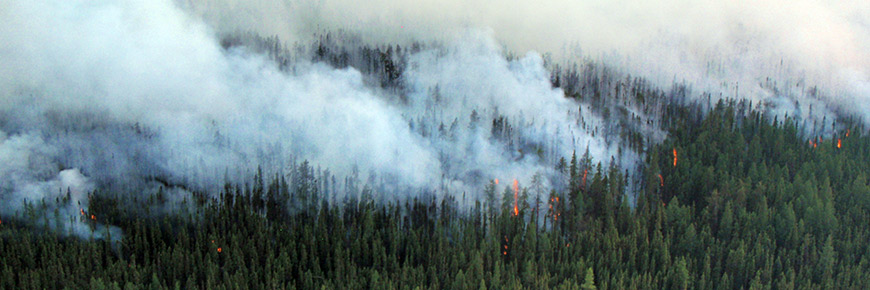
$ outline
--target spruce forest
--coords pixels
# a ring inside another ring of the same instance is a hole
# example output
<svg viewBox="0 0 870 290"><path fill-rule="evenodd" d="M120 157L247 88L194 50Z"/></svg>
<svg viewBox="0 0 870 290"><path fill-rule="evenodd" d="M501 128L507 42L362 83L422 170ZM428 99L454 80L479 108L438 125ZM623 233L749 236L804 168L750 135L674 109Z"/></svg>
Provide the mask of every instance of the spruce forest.
<svg viewBox="0 0 870 290"><path fill-rule="evenodd" d="M500 42L499 32L464 32L456 39L367 39L371 34L339 29L315 32L308 40L284 40L251 27L226 29L195 1L161 1L157 4L63 4L39 0L39 7L16 1L0 13L12 18L0 28L0 59L21 74L1 69L0 94L0 289L870 289L870 139L861 94L824 81L780 58L759 75L734 75L728 59L705 55L701 77L686 69L685 75L650 73L647 65L626 65L609 54L579 53L572 57L523 51ZM30 18L55 19L61 33L44 33ZM119 45L98 44L107 37Z"/></svg>

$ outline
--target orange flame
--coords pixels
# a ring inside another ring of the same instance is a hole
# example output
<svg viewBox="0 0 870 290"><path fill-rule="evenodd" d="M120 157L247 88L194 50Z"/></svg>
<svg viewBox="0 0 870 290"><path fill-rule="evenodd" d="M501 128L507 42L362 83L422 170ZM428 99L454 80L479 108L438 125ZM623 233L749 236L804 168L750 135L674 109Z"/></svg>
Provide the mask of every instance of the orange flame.
<svg viewBox="0 0 870 290"><path fill-rule="evenodd" d="M850 135L850 129L847 129L846 135L844 136L849 137Z"/></svg>
<svg viewBox="0 0 870 290"><path fill-rule="evenodd" d="M218 253L221 253L222 252L222 248L220 247L218 247L217 250Z"/></svg>
<svg viewBox="0 0 870 290"><path fill-rule="evenodd" d="M837 147L838 149L841 148L841 139L838 139L837 142Z"/></svg>
<svg viewBox="0 0 870 290"><path fill-rule="evenodd" d="M673 166L676 167L678 158L677 157L677 152L675 148L673 150Z"/></svg>
<svg viewBox="0 0 870 290"><path fill-rule="evenodd" d="M583 187L585 190L586 185L588 170L589 169L584 169L583 178L582 188Z"/></svg>
<svg viewBox="0 0 870 290"><path fill-rule="evenodd" d="M495 185L498 185L499 184L499 180L497 178L495 179L494 180Z"/></svg>
<svg viewBox="0 0 870 290"><path fill-rule="evenodd" d="M91 215L90 218L92 220L96 220L96 219L95 215Z"/></svg>
<svg viewBox="0 0 870 290"><path fill-rule="evenodd" d="M553 197L555 198L551 198L550 209L551 210L553 210L555 205L559 202L559 198L557 197ZM558 220L558 216L560 216L560 214L557 209L554 213L553 211L553 217L554 221L556 221Z"/></svg>
<svg viewBox="0 0 870 290"><path fill-rule="evenodd" d="M663 176L660 174L658 174L658 176L660 180L660 186L662 187L664 186L663 181Z"/></svg>
<svg viewBox="0 0 870 290"><path fill-rule="evenodd" d="M85 213L83 209L80 209L81 215L85 216Z"/></svg>
<svg viewBox="0 0 870 290"><path fill-rule="evenodd" d="M515 178L513 181L514 195L514 215L517 216L518 216L519 212L518 211L518 182Z"/></svg>

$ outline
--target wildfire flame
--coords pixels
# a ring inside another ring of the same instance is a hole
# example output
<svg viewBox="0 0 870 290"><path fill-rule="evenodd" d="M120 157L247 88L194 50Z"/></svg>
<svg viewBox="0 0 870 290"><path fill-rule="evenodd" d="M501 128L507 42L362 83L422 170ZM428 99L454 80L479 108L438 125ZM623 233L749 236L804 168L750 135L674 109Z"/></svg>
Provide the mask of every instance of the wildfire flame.
<svg viewBox="0 0 870 290"><path fill-rule="evenodd" d="M497 178L495 179L494 180L495 185L498 185L499 184L499 180Z"/></svg>
<svg viewBox="0 0 870 290"><path fill-rule="evenodd" d="M554 206L556 202L556 200L555 198L551 198L549 206L550 210L553 211ZM556 213L554 211L553 215L555 221L556 219Z"/></svg>
<svg viewBox="0 0 870 290"><path fill-rule="evenodd" d="M675 148L673 150L673 166L676 167L678 158L677 152Z"/></svg>
<svg viewBox="0 0 870 290"><path fill-rule="evenodd" d="M96 219L95 215L92 214L90 217L90 219L96 221Z"/></svg>
<svg viewBox="0 0 870 290"><path fill-rule="evenodd" d="M513 208L515 217L516 215L517 217L519 213L518 210L518 182L515 178L513 181L514 197L514 208Z"/></svg>
<svg viewBox="0 0 870 290"><path fill-rule="evenodd" d="M554 206L554 205L559 203L559 197L553 197L555 198L551 198L551 200L550 209L553 210ZM557 221L559 216L561 215L558 211L558 207L557 209L554 213L553 211L553 217L554 221Z"/></svg>
<svg viewBox="0 0 870 290"><path fill-rule="evenodd" d="M847 129L846 135L844 136L849 137L850 135L850 129Z"/></svg>
<svg viewBox="0 0 870 290"><path fill-rule="evenodd" d="M221 253L222 252L222 248L220 247L218 247L217 250L218 253Z"/></svg>
<svg viewBox="0 0 870 290"><path fill-rule="evenodd" d="M840 138L839 140L838 138L837 143L837 147L838 149L841 148L842 143Z"/></svg>
<svg viewBox="0 0 870 290"><path fill-rule="evenodd" d="M85 216L85 213L83 209L80 209L81 215L84 216Z"/></svg>
<svg viewBox="0 0 870 290"><path fill-rule="evenodd" d="M658 176L660 180L660 186L663 187L664 185L663 180L663 176L660 174L658 174Z"/></svg>
<svg viewBox="0 0 870 290"><path fill-rule="evenodd" d="M583 187L585 190L586 185L588 170L589 169L584 169L583 178L582 188Z"/></svg>

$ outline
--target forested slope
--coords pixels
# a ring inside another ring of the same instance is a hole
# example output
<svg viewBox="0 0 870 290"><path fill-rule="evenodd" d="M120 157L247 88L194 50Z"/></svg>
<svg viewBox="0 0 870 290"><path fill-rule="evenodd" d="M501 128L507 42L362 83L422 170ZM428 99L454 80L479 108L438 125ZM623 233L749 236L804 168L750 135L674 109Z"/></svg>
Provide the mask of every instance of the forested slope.
<svg viewBox="0 0 870 290"><path fill-rule="evenodd" d="M307 289L414 289L418 287L433 289L574 289L595 286L599 289L771 289L868 288L870 265L868 214L870 210L868 175L870 141L856 124L832 138L803 138L790 120L767 121L760 113L722 102L704 118L685 116L672 127L670 138L650 150L637 206L629 207L624 191L625 179L616 167L604 168L579 154L555 166L570 183L570 191L549 193L549 201L529 198L537 187L514 187L509 181L491 182L482 193L485 198L469 209L458 207L454 198L375 202L371 186L361 186L360 196L334 201L318 193L318 181L306 161L295 165L287 176L256 176L246 184L227 185L221 193L198 193L196 199L183 202L185 210L168 215L158 211L170 204L160 192L142 201L111 198L126 195L105 192L90 194L90 210L78 218L119 226L125 234L97 242L60 236L16 219L4 219L0 227L0 286L5 289L40 288L153 288L222 289L234 288ZM48 218L38 203L27 208L29 218Z"/></svg>

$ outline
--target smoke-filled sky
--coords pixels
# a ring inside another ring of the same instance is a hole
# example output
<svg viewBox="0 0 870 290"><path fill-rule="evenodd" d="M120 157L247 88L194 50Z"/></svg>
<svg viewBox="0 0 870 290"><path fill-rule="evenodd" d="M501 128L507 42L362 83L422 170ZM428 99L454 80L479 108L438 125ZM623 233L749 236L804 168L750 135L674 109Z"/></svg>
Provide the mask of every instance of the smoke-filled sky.
<svg viewBox="0 0 870 290"><path fill-rule="evenodd" d="M133 184L150 193L158 186L152 176L194 189L212 189L248 176L260 165L268 172L282 172L291 160L309 160L342 176L356 167L409 187L465 195L474 201L487 180L517 178L524 188L535 173L553 177L554 160L587 150L596 161L608 162L612 156L627 170L641 158L599 130L608 123L585 105L566 98L560 88L552 88L542 53L566 62L580 56L602 60L627 73L644 76L662 84L683 80L700 89L772 103L775 109L810 117L806 104L816 104L816 112L826 112L825 101L863 115L870 86L867 82L868 6L862 2L826 4L803 1L710 2L560 1L535 4L517 1L431 1L358 3L347 1L155 1L15 0L0 3L0 164L0 216L21 215L21 202L55 198L69 189L72 199L50 206L73 218L87 208L86 192L118 184ZM281 71L268 58L240 47L224 50L218 42L220 33L249 30L304 44L314 33L342 30L357 34L370 43L436 41L443 44L411 55L403 78L409 102L397 103L394 94L368 85L359 70L299 61L291 72ZM506 115L513 129L506 141L490 137L491 119ZM85 224L52 222L45 225L84 236ZM818 84L832 94L821 100L807 98L806 87ZM775 96L763 80L768 77L781 83ZM172 198L179 201L188 191L175 187ZM508 61L505 48L521 57ZM548 186L559 186L561 180L547 179ZM474 111L482 121L478 124L470 118ZM443 123L447 134L436 134Z"/></svg>
<svg viewBox="0 0 870 290"><path fill-rule="evenodd" d="M817 86L829 96L823 101L870 121L870 84L870 1L765 0L757 1L687 1L581 0L530 1L446 0L398 1L384 0L360 2L341 0L179 0L186 9L194 11L220 30L254 30L267 35L276 35L290 41L303 40L317 32L343 30L362 34L370 42L451 39L470 28L491 30L496 42L519 54L529 50L552 54L556 58L570 61L579 56L603 59L633 75L640 75L666 85L675 80L686 80L700 90L759 101L770 101L782 110L807 116L809 100L797 101L807 93L794 87L798 85ZM769 78L777 83L779 94L791 96L784 99L771 99L770 93L758 87Z"/></svg>

